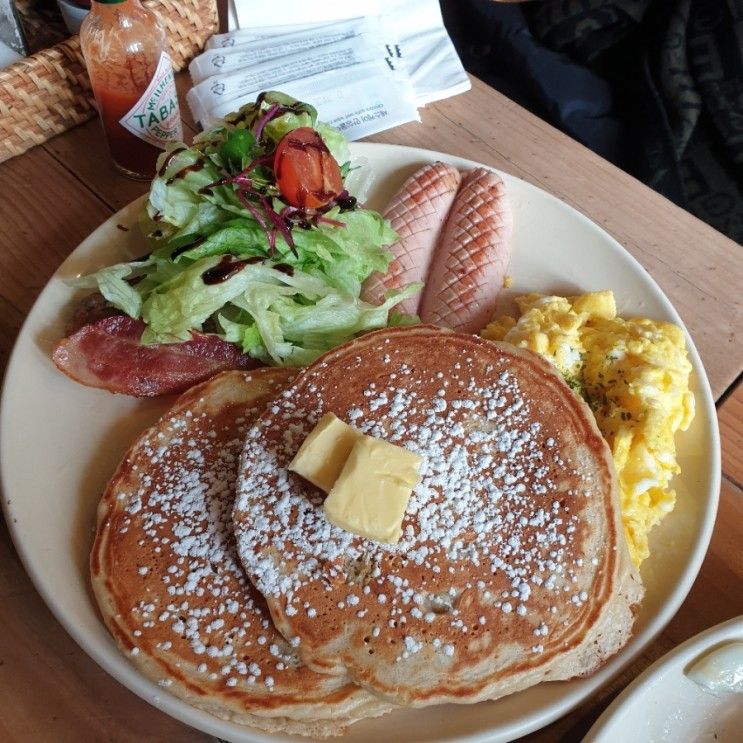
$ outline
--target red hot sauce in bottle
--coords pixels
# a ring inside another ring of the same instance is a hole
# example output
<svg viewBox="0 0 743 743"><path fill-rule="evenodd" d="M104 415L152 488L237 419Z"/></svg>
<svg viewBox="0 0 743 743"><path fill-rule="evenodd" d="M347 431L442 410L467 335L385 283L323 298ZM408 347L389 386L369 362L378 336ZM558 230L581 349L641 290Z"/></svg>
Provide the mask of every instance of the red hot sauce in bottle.
<svg viewBox="0 0 743 743"><path fill-rule="evenodd" d="M168 143L182 140L182 126L171 60L168 55L166 34L154 15L143 8L138 0L93 0L91 12L85 18L80 33L81 45L96 101L114 164L120 172L132 178L147 179L154 177L157 155Z"/></svg>

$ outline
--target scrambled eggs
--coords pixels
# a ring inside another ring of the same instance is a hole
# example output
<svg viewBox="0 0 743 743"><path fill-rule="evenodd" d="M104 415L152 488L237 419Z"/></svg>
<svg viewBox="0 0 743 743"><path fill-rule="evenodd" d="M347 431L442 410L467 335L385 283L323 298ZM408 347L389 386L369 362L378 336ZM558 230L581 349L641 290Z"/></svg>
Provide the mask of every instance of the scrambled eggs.
<svg viewBox="0 0 743 743"><path fill-rule="evenodd" d="M674 324L642 318L618 319L612 291L601 291L568 298L530 294L516 299L521 316L496 318L480 333L484 338L505 341L540 353L558 368L570 386L588 402L594 412L598 426L611 448L619 482L622 516L633 562L638 566L648 555L648 533L675 505L675 492L667 486L679 471L673 434L688 427L694 415L694 398L689 389L690 364L688 360L683 332Z"/></svg>

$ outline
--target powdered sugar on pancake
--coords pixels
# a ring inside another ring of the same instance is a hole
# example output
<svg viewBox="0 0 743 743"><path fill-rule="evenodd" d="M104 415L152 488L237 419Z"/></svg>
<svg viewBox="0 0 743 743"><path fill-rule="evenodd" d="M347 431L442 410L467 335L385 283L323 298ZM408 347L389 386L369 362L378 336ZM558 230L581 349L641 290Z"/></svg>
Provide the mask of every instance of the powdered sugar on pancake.
<svg viewBox="0 0 743 743"><path fill-rule="evenodd" d="M598 462L588 446L575 446L583 419L570 408L573 399L535 395L536 378L511 373L512 358L473 339L420 329L409 344L394 332L378 333L344 352L332 353L301 376L247 435L235 509L238 550L249 574L266 598L281 633L298 640L302 659L320 669L343 672L392 699L418 703L417 692L399 688L430 684L432 672L451 694L458 684L458 669L493 651L502 660L520 652L534 657L522 663L536 669L543 654L576 642L569 627L587 622L595 612L588 593L602 594L611 580L596 567L615 569L606 517L596 520L593 536L587 537L587 516L602 509L612 485L610 472L603 471L605 446L598 435L591 445L601 448ZM353 535L328 523L322 512L323 494L287 470L287 465L314 424L329 411L366 433L403 446L423 456L422 480L411 496L398 545L385 545ZM446 353L454 338L463 356ZM388 662L400 666L400 671L381 671ZM421 346L431 355L422 359Z"/></svg>
<svg viewBox="0 0 743 743"><path fill-rule="evenodd" d="M163 686L215 714L274 730L297 730L286 719L305 720L307 734L332 734L359 717L384 711L377 700L341 679L319 676L302 665L295 650L274 628L262 597L250 584L237 556L231 518L238 459L247 428L292 374L286 371L262 370L251 376L235 371L192 390L133 446L109 485L100 508L101 521L91 560L92 583L108 625L134 661Z"/></svg>
<svg viewBox="0 0 743 743"><path fill-rule="evenodd" d="M196 671L212 681L222 680L229 687L241 681L273 688L266 681L279 663L296 667L299 662L291 648L275 635L268 616L245 576L236 554L230 520L236 468L236 453L239 449L246 424L244 416L240 418L236 434L228 440L221 440L219 449L208 464L205 455L213 446L212 440L224 435L223 431L215 432L208 414L169 417L154 439L141 445L146 466L136 465L138 488L136 495L124 509L127 515L121 520L120 533L136 527L143 529L143 536L136 542L143 556L152 548L155 566L143 565L138 568L139 575L161 582L170 601L154 603L141 600L131 608L132 619L140 625L139 643L146 645L148 630L169 638L158 642L161 649L171 649L173 642L186 641L195 656L204 656ZM273 657L259 649L267 631L273 640L282 643ZM127 500L129 494L126 488L116 496ZM142 596L147 596L149 587L144 580ZM249 657L244 654L246 648L254 648ZM163 561L169 564L161 571Z"/></svg>
<svg viewBox="0 0 743 743"><path fill-rule="evenodd" d="M241 526L240 539L247 544L258 544L274 530L291 546L286 556L297 559L295 573L286 575L271 558L260 562L252 572L263 594L278 596L310 580L322 579L327 562L347 556L371 558L376 564L387 554L403 555L404 561L436 571L441 554L446 561L478 563L485 559L522 590L512 592L527 601L529 581L539 572L553 583L560 572L571 528L559 514L559 502L535 509L531 496L526 496L527 484L541 494L555 488L550 467L564 464L540 435L540 423L530 422L530 409L519 393L517 381L503 370L488 388L481 388L471 379L463 396L447 404L445 382L432 401L420 401L424 422L408 424L409 417L418 414L417 393L397 384L411 378L410 368L403 362L390 385L381 391L373 381L362 391L375 418L366 420L352 407L345 418L363 433L398 444L423 456L422 479L410 498L401 541L394 547L360 538L329 523L321 511L322 496L307 498L285 466L324 411L316 406L308 410L297 406L289 389L275 407L278 415L286 424L280 448L266 449L260 425L248 434L244 456L250 467L249 475L241 480L237 510L249 510L248 526ZM391 617L396 613L397 604L410 605L414 595L413 589L402 590L393 576L378 575L377 583L389 582ZM521 550L521 526L539 526L530 548ZM265 530L265 503L278 490L279 497L273 502L273 523ZM504 520L513 524L512 534L505 543L497 532ZM549 546L555 555L544 561L539 544Z"/></svg>

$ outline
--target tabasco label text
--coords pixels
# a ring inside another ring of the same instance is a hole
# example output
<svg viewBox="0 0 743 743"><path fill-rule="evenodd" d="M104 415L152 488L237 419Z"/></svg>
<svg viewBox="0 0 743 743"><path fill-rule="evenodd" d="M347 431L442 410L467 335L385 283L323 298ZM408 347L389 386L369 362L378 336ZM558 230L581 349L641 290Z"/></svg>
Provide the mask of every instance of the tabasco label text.
<svg viewBox="0 0 743 743"><path fill-rule="evenodd" d="M182 127L171 59L166 53L162 52L153 78L135 105L121 118L119 123L134 135L161 149L171 142L182 141Z"/></svg>

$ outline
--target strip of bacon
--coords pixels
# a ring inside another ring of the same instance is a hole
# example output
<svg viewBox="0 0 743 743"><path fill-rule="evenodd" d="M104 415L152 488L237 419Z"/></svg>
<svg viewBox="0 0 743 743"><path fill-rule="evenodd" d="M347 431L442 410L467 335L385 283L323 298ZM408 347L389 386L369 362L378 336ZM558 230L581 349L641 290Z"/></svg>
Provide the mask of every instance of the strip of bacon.
<svg viewBox="0 0 743 743"><path fill-rule="evenodd" d="M148 397L181 392L221 371L232 369L252 369L262 364L242 352L234 345L212 335L192 333L192 340L172 344L142 345L139 341L145 326L143 322L122 315L102 319L85 325L58 343L52 354L53 361L60 370L79 383L137 397Z"/></svg>
<svg viewBox="0 0 743 743"><path fill-rule="evenodd" d="M363 284L361 296L365 301L376 304L383 302L385 291L403 288L412 282L426 282L435 246L461 181L461 175L454 167L440 162L424 166L409 177L387 206L383 214L401 238L390 247L393 258L386 274L374 273ZM398 305L394 308L402 313L417 314L421 295L417 294Z"/></svg>
<svg viewBox="0 0 743 743"><path fill-rule="evenodd" d="M510 258L513 221L511 209L504 183L496 173L484 168L477 168L466 175L453 204L436 250L420 306L421 321L464 332L477 332L490 320L505 276Z"/></svg>

